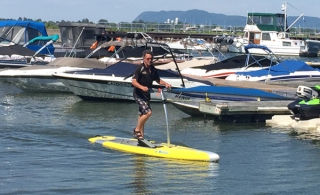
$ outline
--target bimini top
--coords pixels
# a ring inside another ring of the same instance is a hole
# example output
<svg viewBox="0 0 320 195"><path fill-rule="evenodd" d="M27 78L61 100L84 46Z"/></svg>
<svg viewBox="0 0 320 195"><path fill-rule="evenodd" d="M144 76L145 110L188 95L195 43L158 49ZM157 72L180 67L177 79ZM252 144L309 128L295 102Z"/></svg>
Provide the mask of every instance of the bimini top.
<svg viewBox="0 0 320 195"><path fill-rule="evenodd" d="M2 28L0 35L4 38L10 40L14 40L16 35L20 33L21 27L25 27L25 30L19 40L15 40L15 42L21 44L19 45L23 45L25 44L32 39L38 36L48 36L45 25L43 22L26 21L18 20L2 20L4 21L0 21L0 28ZM30 44L26 47L34 51L37 51L44 45L43 40L38 43ZM46 47L48 49L44 49L39 52L42 54L53 54L54 52L54 46L51 44ZM5 30L4 27L12 27L10 28ZM13 33L7 33L10 29ZM17 27L17 29L14 28Z"/></svg>
<svg viewBox="0 0 320 195"><path fill-rule="evenodd" d="M43 36L48 36L44 23L40 22L29 21L13 20L2 20L4 21L0 21L0 29L1 27L12 26L16 26L29 27L38 30L42 35Z"/></svg>

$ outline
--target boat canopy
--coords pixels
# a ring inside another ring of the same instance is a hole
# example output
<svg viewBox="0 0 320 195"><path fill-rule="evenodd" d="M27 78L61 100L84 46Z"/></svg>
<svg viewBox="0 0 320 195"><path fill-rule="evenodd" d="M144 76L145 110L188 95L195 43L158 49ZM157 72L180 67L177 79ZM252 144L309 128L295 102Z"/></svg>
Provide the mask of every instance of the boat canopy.
<svg viewBox="0 0 320 195"><path fill-rule="evenodd" d="M105 34L106 30L111 28L110 25L96 24L87 23L67 22L60 22L58 26L59 26L60 32L60 36L61 42L65 44L65 47L70 47L81 48L81 49L85 48L89 49L96 40L96 36L99 35Z"/></svg>
<svg viewBox="0 0 320 195"><path fill-rule="evenodd" d="M262 31L278 31L278 32L282 31L283 32L286 28L287 30L287 25L285 28L284 25L288 23L284 21L286 20L285 15L286 14L279 13L248 13L247 24L248 25L257 25L258 28Z"/></svg>
<svg viewBox="0 0 320 195"><path fill-rule="evenodd" d="M253 71L241 72L236 72L236 74L241 75L249 76L253 77L257 77L269 75L276 76L280 75L284 75L295 72L296 71L316 71L316 69L315 69L304 62L302 61L288 60L286 60L276 65L270 67L270 68Z"/></svg>
<svg viewBox="0 0 320 195"><path fill-rule="evenodd" d="M44 23L40 22L29 21L13 20L2 20L4 21L0 21L0 28L3 27L9 27L16 26L27 27L32 28L38 30L41 34L43 36L48 36Z"/></svg>
<svg viewBox="0 0 320 195"><path fill-rule="evenodd" d="M261 45L253 44L249 44L244 47L246 54L250 53L248 50L253 48L258 49L260 49L268 51L269 53L273 53L272 52L268 47Z"/></svg>
<svg viewBox="0 0 320 195"><path fill-rule="evenodd" d="M0 37L10 40L15 43L20 45L24 45L34 38L40 36L48 36L45 25L43 22L28 21L16 20L2 20L4 21L0 21ZM46 44L46 40L40 40L39 42L35 42L31 44L28 44L27 47L28 48L36 52L37 51L44 45ZM42 50L41 49L40 54L53 54L54 52L54 47L52 44L48 45L46 50Z"/></svg>

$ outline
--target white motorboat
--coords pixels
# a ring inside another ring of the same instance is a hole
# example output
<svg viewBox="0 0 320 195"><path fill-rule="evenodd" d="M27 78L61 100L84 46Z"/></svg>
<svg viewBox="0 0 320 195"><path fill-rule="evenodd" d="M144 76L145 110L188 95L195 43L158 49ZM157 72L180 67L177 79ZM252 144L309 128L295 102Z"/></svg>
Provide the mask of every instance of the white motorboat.
<svg viewBox="0 0 320 195"><path fill-rule="evenodd" d="M27 66L38 65L45 65L55 60L56 58L52 55L40 54L44 51L50 53L50 45L55 42L59 39L59 35L53 35L51 36L40 36L36 37L29 41L25 44L23 46L18 44L11 44L7 46L4 46L0 47L0 67L3 68L18 68ZM36 51L32 50L28 48L28 46L40 41L41 42L46 42L45 44ZM0 38L0 40L5 40L2 38Z"/></svg>
<svg viewBox="0 0 320 195"><path fill-rule="evenodd" d="M177 41L169 41L165 43L170 47L173 52L182 53L187 53L194 50L199 51L203 51L212 50L214 47L214 45L207 42L203 39L197 38L192 38L188 37Z"/></svg>
<svg viewBox="0 0 320 195"><path fill-rule="evenodd" d="M250 44L250 45L245 46L246 55L240 55L234 56L218 62L208 65L189 67L191 68L185 68L181 70L181 74L187 76L191 75L196 76L207 78L221 78L223 79L232 74L234 74L239 71L245 71L258 70L263 68L267 68L278 63L279 63L279 58L273 54L271 50L264 46ZM251 50L258 50L258 49L262 51L265 55L261 56L253 55L251 54Z"/></svg>
<svg viewBox="0 0 320 195"><path fill-rule="evenodd" d="M247 21L246 25L244 29L244 37L235 38L233 44L227 46L230 52L245 53L244 46L251 44L258 44L266 46L274 53L278 55L289 55L314 57L317 56L320 49L320 41L312 40L303 40L291 39L290 36L289 30L295 23L291 24L288 28L287 21L287 3L282 4L282 11L285 13L248 13ZM261 54L261 50L252 50L251 53L256 54ZM304 15L302 13L295 22Z"/></svg>
<svg viewBox="0 0 320 195"><path fill-rule="evenodd" d="M314 86L320 82L320 71L314 68L302 61L292 60L285 60L277 64L268 68L257 70L242 72L237 72L234 74L227 76L225 80L240 81L246 81L263 82L267 84L288 85L286 86L297 87L302 83L307 86Z"/></svg>
<svg viewBox="0 0 320 195"><path fill-rule="evenodd" d="M72 71L60 73L54 73L53 76L57 78L75 94L83 99L88 100L133 100L133 92L132 77L137 65L124 62L119 62L101 70L95 69L84 71ZM173 88L193 87L207 85L203 83L195 81L190 81L181 77L177 72L170 70L158 70L160 78L171 84ZM159 92L151 93L152 101L161 101L160 91ZM163 87L158 84L154 81L153 89L157 89ZM174 98L174 96L178 96L178 94L171 94L166 96L169 98Z"/></svg>
<svg viewBox="0 0 320 195"><path fill-rule="evenodd" d="M131 39L128 38L126 42L119 43L114 41L110 41L102 43L96 50L92 51L88 54L88 58L81 58L63 57L58 58L52 62L45 66L37 66L35 65L14 70L4 70L0 72L0 79L9 82L14 83L16 86L25 91L40 92L70 92L69 88L65 86L54 77L52 75L53 73L69 71L84 70L88 70L94 68L102 69L107 67L106 62L101 61L94 58L89 58L91 56L101 48L105 49L109 47L114 45L119 44L120 49L113 52L113 54L121 56L121 55L132 56L142 56L142 52L146 49L152 49L155 55L166 54L168 53L168 50L163 49L163 47L154 45L154 46L141 45L127 46L127 41L128 43ZM127 36L134 37L132 33ZM134 33L140 35L142 34Z"/></svg>
<svg viewBox="0 0 320 195"><path fill-rule="evenodd" d="M44 40L37 40L39 41L32 44L27 45L26 44L36 37L43 36L43 37L47 37L48 35L45 26L46 25L42 22L27 21L17 20L3 20L1 21L0 22L0 46L19 45L24 45L35 52L39 50L41 54L51 55L54 53L54 49L55 49L52 44L52 42L47 45L45 49L41 49L45 43L48 43Z"/></svg>
<svg viewBox="0 0 320 195"><path fill-rule="evenodd" d="M107 66L103 63L95 59L91 59L64 57L60 57L46 65L37 65L27 66L22 68L16 69L5 69L0 72L0 80L11 83L21 89L25 91L40 92L70 92L69 88L65 87L65 86L51 75L54 73L75 70L86 70L94 68L104 68Z"/></svg>

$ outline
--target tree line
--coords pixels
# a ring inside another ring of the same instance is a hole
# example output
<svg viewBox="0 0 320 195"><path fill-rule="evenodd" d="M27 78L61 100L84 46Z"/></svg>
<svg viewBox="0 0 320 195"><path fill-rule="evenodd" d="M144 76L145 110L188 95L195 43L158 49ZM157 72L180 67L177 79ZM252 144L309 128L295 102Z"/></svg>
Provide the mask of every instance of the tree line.
<svg viewBox="0 0 320 195"><path fill-rule="evenodd" d="M81 20L75 21L67 21L63 20L59 21L43 21L40 19L33 19L24 17L20 17L17 19L12 19L0 18L0 20L15 20L28 21L43 22L45 25L47 29L59 29L58 25L62 22L69 22L86 23L93 23L91 24L95 23L89 20L90 19L85 18ZM104 19L100 19L98 22L98 24L101 23L101 24L106 23L108 23L108 20Z"/></svg>

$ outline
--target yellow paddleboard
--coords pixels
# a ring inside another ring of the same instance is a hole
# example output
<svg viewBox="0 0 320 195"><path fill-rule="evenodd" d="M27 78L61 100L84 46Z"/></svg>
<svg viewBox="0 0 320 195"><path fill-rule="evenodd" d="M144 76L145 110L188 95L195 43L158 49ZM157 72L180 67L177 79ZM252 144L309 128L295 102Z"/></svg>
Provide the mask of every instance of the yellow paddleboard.
<svg viewBox="0 0 320 195"><path fill-rule="evenodd" d="M154 142L151 143L156 147L150 147L141 145L137 139L131 138L133 139L110 136L96 136L98 137L89 138L89 141L93 143L98 143L107 148L113 149L130 153L159 157L185 160L200 161L219 162L219 155L215 153L207 151L204 151L187 147L176 145L170 144L170 148L166 143L162 143L158 144Z"/></svg>

